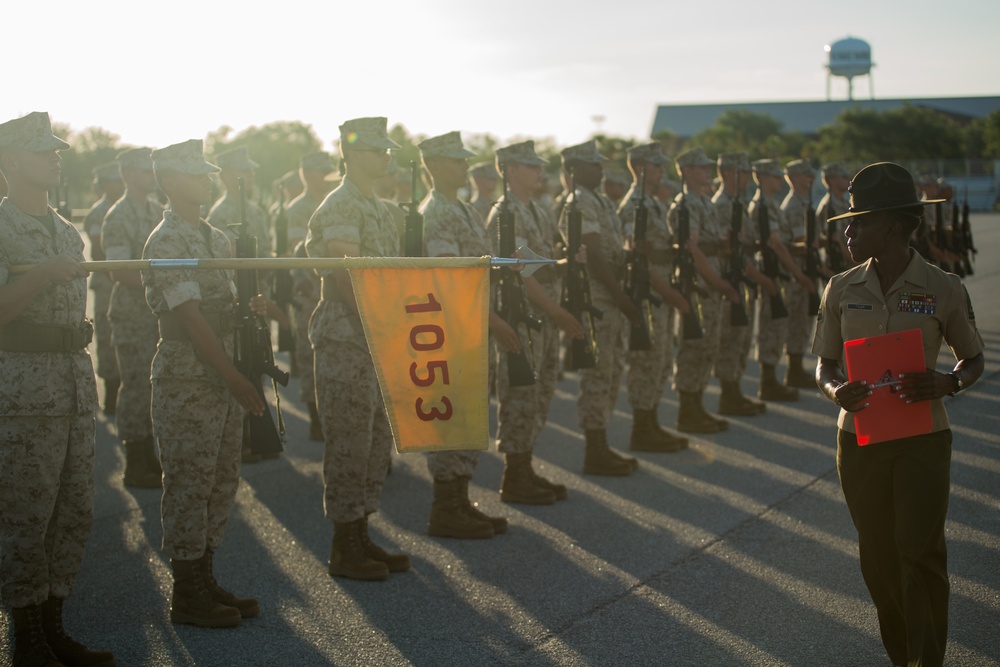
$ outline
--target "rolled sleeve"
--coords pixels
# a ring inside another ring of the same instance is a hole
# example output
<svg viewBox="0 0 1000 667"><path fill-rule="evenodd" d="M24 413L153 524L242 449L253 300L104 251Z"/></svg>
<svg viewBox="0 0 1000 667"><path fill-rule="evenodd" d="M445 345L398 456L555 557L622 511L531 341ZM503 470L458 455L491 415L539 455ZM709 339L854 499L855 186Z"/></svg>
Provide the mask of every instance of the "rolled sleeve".
<svg viewBox="0 0 1000 667"><path fill-rule="evenodd" d="M170 285L162 285L162 291L163 297L169 309L173 309L182 304L194 300L201 300L201 291L198 282L194 280L186 280Z"/></svg>
<svg viewBox="0 0 1000 667"><path fill-rule="evenodd" d="M841 360L844 342L842 335L840 317L840 295L843 290L839 282L834 279L828 283L823 295L812 346L812 353L822 358Z"/></svg>
<svg viewBox="0 0 1000 667"><path fill-rule="evenodd" d="M956 306L950 309L947 319L943 322L943 333L945 341L954 354L956 358L960 360L974 357L984 350L984 342L976 326L971 300L967 290L958 277L954 277L956 288L952 293Z"/></svg>

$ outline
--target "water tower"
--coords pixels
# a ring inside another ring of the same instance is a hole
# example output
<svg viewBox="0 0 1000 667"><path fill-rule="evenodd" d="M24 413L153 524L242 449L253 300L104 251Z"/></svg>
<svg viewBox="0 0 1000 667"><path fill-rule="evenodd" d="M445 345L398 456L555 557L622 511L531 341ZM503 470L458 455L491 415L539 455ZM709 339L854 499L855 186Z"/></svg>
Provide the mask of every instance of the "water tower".
<svg viewBox="0 0 1000 667"><path fill-rule="evenodd" d="M845 77L848 82L848 99L853 100L853 78L857 76L868 76L869 82L870 96L874 100L873 83L871 73L872 64L871 59L871 46L863 40L851 37L846 37L824 47L825 51L829 54L827 84L827 100L831 99L830 90L830 84L831 76Z"/></svg>

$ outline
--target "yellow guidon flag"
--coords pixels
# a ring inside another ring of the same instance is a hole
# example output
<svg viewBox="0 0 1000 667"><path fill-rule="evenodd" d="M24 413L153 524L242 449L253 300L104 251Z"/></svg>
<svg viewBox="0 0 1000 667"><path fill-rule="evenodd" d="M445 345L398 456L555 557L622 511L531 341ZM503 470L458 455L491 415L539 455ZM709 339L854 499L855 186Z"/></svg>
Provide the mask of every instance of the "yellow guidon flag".
<svg viewBox="0 0 1000 667"><path fill-rule="evenodd" d="M418 258L370 260L348 269L398 453L443 450L484 450L488 448L488 330L490 257L474 258Z"/></svg>

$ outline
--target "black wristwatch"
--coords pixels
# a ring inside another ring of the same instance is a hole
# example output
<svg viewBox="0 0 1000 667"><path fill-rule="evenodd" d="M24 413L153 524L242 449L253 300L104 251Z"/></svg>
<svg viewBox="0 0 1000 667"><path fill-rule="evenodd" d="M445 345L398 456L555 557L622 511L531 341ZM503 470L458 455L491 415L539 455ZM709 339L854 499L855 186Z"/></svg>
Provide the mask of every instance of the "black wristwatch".
<svg viewBox="0 0 1000 667"><path fill-rule="evenodd" d="M956 372L952 372L947 375L952 378L954 383L955 389L947 395L953 396L964 389L965 385L960 376Z"/></svg>

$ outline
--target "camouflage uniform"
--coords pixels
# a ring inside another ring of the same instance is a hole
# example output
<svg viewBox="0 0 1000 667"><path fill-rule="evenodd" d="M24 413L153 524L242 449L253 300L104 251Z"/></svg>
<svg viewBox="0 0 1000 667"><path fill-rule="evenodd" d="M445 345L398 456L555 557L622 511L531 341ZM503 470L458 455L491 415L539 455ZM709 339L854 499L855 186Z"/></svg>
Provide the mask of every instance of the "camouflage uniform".
<svg viewBox="0 0 1000 667"><path fill-rule="evenodd" d="M699 339L685 340L682 336L679 342L674 371L674 385L678 392L702 392L710 380L718 351L722 309L722 294L713 288L699 275L697 280L706 295L691 294L692 307L699 309L703 336ZM672 236L676 237L680 201L685 198L689 214L691 232L697 231L699 246L716 272L722 274L723 267L720 252L726 235L717 219L714 205L708 196L685 191L677 196L668 213L668 222Z"/></svg>
<svg viewBox="0 0 1000 667"><path fill-rule="evenodd" d="M113 384L121 381L111 337L111 326L107 315L110 302L113 282L108 272L98 271L92 273L89 280L90 288L93 292L94 316L94 335L96 350L96 373L107 383ZM102 196L87 213L84 223L84 229L93 245L100 241L103 219L114 203L106 196Z"/></svg>
<svg viewBox="0 0 1000 667"><path fill-rule="evenodd" d="M419 208L424 217L424 234L425 254L429 257L447 256L474 257L492 254L482 220L470 204L450 200L437 190L432 190ZM479 455L479 451L449 451L445 452L432 452L427 455L428 468L434 480L449 481L462 477L471 477L475 470Z"/></svg>
<svg viewBox="0 0 1000 667"><path fill-rule="evenodd" d="M30 352L8 351L9 343L0 341L0 565L0 596L5 604L15 608L41 604L50 596L68 598L91 531L93 512L93 474L97 394L93 367L84 343L74 352ZM52 230L5 199L0 205L0 285L18 281L8 270L14 264L37 264L63 253L83 262L83 241L73 225L49 209ZM0 329L5 339L15 323L56 326L80 330L84 327L87 285L83 278L66 285L51 284L36 295L11 323Z"/></svg>
<svg viewBox="0 0 1000 667"><path fill-rule="evenodd" d="M808 311L808 292L798 281L789 281L785 287L786 304L789 314L787 322L786 345L787 353L791 355L801 355L807 350L807 341L811 339L813 331L815 314ZM782 216L780 225L778 229L781 239L789 248L793 242L803 242L806 238L806 215L811 202L805 197L790 191L781 205ZM805 255L797 256L793 255L801 269L805 269ZM820 238L817 230L816 238Z"/></svg>
<svg viewBox="0 0 1000 667"><path fill-rule="evenodd" d="M113 289L108 315L112 328L112 337L121 376L121 384L116 415L117 436L124 441L145 439L152 435L150 412L150 367L159 337L156 319L146 302L143 291L116 281ZM141 258L144 245L150 234L163 217L163 211L159 204L149 199L139 203L127 194L113 206L106 216L102 232L102 243L108 260L128 260Z"/></svg>
<svg viewBox="0 0 1000 667"><path fill-rule="evenodd" d="M498 412L496 441L498 450L505 453L521 453L532 452L537 438L545 424L558 377L560 348L559 331L551 317L526 298L530 314L542 321L541 331L536 331L521 327L519 332L524 352L530 351L530 357L538 376L535 384L511 388L509 381L508 354L498 346L496 381L498 401ZM527 246L544 257L555 257L555 228L552 220L541 207L530 201L524 202L509 194L509 203L515 219L515 247ZM539 270L532 276L551 299L559 303L561 284L554 268L550 266ZM499 255L499 205L493 209L487 224L486 235L494 245L494 255ZM526 332L532 342L529 347ZM506 201L508 196L503 196L500 201Z"/></svg>
<svg viewBox="0 0 1000 667"><path fill-rule="evenodd" d="M161 506L164 550L171 559L187 561L201 558L206 549L219 549L238 487L244 411L233 397L218 372L199 359L190 340L162 338L152 362L152 412L153 430L159 446L163 471L163 496ZM147 302L157 317L168 320L171 309L190 301L199 301L202 312L221 322L232 321L236 292L230 270L144 270L143 275ZM143 259L232 257L231 244L225 234L201 220L197 229L168 209L161 224L151 233L143 252ZM224 326L217 333L228 356L233 357L233 338Z"/></svg>
<svg viewBox="0 0 1000 667"><path fill-rule="evenodd" d="M352 306L342 301L332 271L320 271L323 281L322 297L310 322L309 338L313 346L316 397L326 441L324 459L325 515L336 523L350 523L376 511L389 461L392 438L374 367L359 317ZM368 198L361 193L348 175L315 212L309 222L306 249L310 257L328 257L328 242L337 241L358 244L360 256L391 257L399 255L399 238L395 222L386 205L376 197Z"/></svg>
<svg viewBox="0 0 1000 667"><path fill-rule="evenodd" d="M617 396L625 360L626 338L629 327L628 320L615 303L613 297L600 282L592 278L590 284L593 304L604 313L603 318L595 322L598 354L596 367L580 371L580 392L578 400L578 418L580 427L586 430L604 430L609 423ZM620 277L625 258L623 230L613 204L603 195L582 187L577 189L578 195L577 206L582 215L582 235L599 234L602 254L605 260ZM568 205L564 206L559 228L563 234L567 233Z"/></svg>
<svg viewBox="0 0 1000 667"><path fill-rule="evenodd" d="M656 410L663 395L664 387L672 372L674 308L666 304L651 308L652 324L652 348L646 351L627 351L628 371L626 380L629 400L633 409L644 410ZM668 282L672 273L670 233L666 221L666 207L652 196L644 195L648 218L645 237L651 248L647 257L650 270ZM634 232L633 228L638 185L634 182L617 210L626 236L631 237Z"/></svg>
<svg viewBox="0 0 1000 667"><path fill-rule="evenodd" d="M724 304L722 308L718 351L715 362L715 376L721 381L738 381L744 373L753 337L753 321L757 291L743 284L734 286L743 297L749 321L749 326L735 327L731 326L730 308ZM733 197L721 186L712 199L716 217L723 231L728 234L732 215ZM742 217L743 245L744 257L753 257L756 230L744 204Z"/></svg>
<svg viewBox="0 0 1000 667"><path fill-rule="evenodd" d="M771 315L771 298L761 298L759 302L757 358L759 363L774 366L778 364L781 358L786 336L787 318L773 319ZM759 188L748 206L748 214L753 222L750 226L754 232L755 239L759 236L757 225L757 210L763 198L763 205L767 207L770 229L772 233L783 226L783 216L780 206L775 197L765 197ZM782 282L778 282L779 289L784 286ZM763 238L762 243L768 241Z"/></svg>
<svg viewBox="0 0 1000 667"><path fill-rule="evenodd" d="M311 269L296 269L292 274L294 282L308 280L312 285L312 292L308 295L299 293L294 296L295 340L294 352L297 368L299 369L300 399L307 403L315 403L316 399L313 366L313 351L309 339L309 321L320 299L321 282L317 273ZM304 192L289 204L286 212L289 228L289 238L305 238L309 220L319 205L309 194ZM304 246L296 246L295 256L306 256Z"/></svg>

